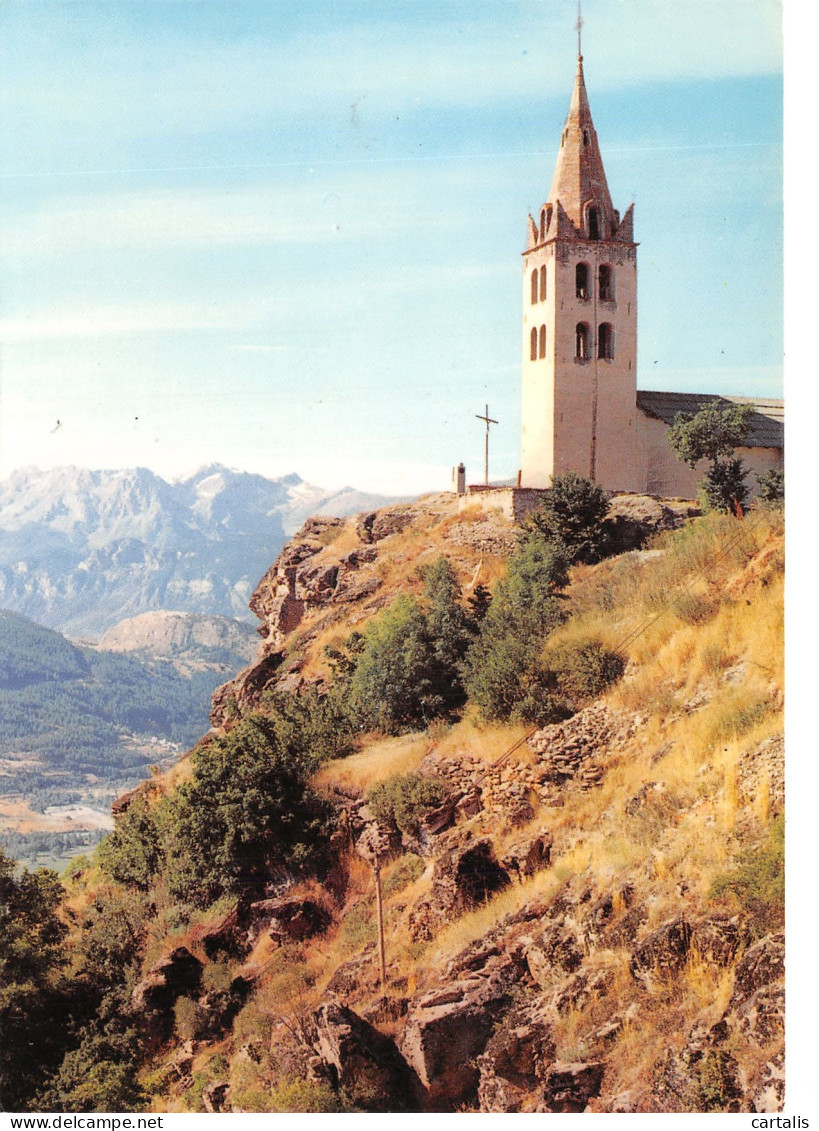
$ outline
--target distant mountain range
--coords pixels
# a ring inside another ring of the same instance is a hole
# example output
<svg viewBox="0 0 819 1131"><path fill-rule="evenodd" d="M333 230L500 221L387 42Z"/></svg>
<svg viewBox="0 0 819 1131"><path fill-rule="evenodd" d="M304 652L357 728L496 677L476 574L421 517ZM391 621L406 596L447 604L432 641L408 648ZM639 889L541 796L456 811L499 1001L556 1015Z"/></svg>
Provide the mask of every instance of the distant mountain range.
<svg viewBox="0 0 819 1131"><path fill-rule="evenodd" d="M0 485L0 605L69 635L95 638L120 621L155 609L252 619L247 607L253 589L288 539L311 513L342 516L378 507L393 500L347 487L335 492L312 486L295 474L274 479L212 465L171 484L146 468L115 471L66 467L49 470L19 469Z"/></svg>

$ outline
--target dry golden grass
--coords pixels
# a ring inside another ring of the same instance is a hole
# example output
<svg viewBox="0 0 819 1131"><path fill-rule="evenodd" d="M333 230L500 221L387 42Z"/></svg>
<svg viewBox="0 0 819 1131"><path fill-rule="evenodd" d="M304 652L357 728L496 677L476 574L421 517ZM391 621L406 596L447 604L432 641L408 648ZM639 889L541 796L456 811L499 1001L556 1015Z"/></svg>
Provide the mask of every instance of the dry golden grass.
<svg viewBox="0 0 819 1131"><path fill-rule="evenodd" d="M524 736L529 728L525 726L493 723L485 723L473 712L469 712L467 716L449 729L436 745L436 752L444 757L451 757L466 752L487 762L495 761Z"/></svg>
<svg viewBox="0 0 819 1131"><path fill-rule="evenodd" d="M317 787L336 786L363 791L376 783L396 774L404 774L415 771L432 744L426 733L414 733L407 735L377 740L358 753L324 764L313 779Z"/></svg>

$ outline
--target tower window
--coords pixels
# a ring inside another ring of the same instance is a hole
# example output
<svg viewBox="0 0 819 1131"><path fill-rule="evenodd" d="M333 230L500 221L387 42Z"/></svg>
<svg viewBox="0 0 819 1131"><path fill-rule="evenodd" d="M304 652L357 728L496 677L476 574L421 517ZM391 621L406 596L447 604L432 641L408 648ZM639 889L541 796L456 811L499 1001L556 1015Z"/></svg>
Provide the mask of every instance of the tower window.
<svg viewBox="0 0 819 1131"><path fill-rule="evenodd" d="M608 265L604 264L599 267L598 288L599 300L605 302L614 300L613 277L612 268Z"/></svg>
<svg viewBox="0 0 819 1131"><path fill-rule="evenodd" d="M531 272L531 303L534 304L538 301L538 273L536 269Z"/></svg>
<svg viewBox="0 0 819 1131"><path fill-rule="evenodd" d="M598 358L603 359L614 359L614 335L613 326L609 323L601 323L598 328Z"/></svg>
<svg viewBox="0 0 819 1131"><path fill-rule="evenodd" d="M593 240L597 240L601 239L600 221L600 215L598 207L591 207L588 211L588 229L589 239Z"/></svg>
<svg viewBox="0 0 819 1131"><path fill-rule="evenodd" d="M576 360L589 360L589 327L587 323L582 322L577 324L575 333L576 339Z"/></svg>
<svg viewBox="0 0 819 1131"><path fill-rule="evenodd" d="M583 263L576 264L576 297L583 299L589 299L589 269L587 264Z"/></svg>
<svg viewBox="0 0 819 1131"><path fill-rule="evenodd" d="M545 301L547 296L547 269L545 265L542 265L540 269L540 302Z"/></svg>
<svg viewBox="0 0 819 1131"><path fill-rule="evenodd" d="M533 361L537 360L538 334L537 328L532 328L530 336L530 360Z"/></svg>
<svg viewBox="0 0 819 1131"><path fill-rule="evenodd" d="M539 333L539 348L540 352L539 355L541 359L545 359L546 355L546 325L541 325Z"/></svg>

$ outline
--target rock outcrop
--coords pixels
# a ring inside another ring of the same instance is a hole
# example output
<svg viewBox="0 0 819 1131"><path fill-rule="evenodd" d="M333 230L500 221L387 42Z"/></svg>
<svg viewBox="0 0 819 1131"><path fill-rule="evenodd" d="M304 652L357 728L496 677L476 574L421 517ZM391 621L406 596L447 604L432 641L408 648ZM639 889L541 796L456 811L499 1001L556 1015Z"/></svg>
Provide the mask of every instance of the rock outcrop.
<svg viewBox="0 0 819 1131"><path fill-rule="evenodd" d="M377 1112L418 1110L418 1085L414 1075L392 1040L382 1034L372 1025L336 999L332 998L320 1006L313 1019L316 1031L315 1042L316 1051L329 1072L329 1080L349 1101L365 1111Z"/></svg>
<svg viewBox="0 0 819 1131"><path fill-rule="evenodd" d="M489 947L454 961L449 969L446 986L423 995L410 1005L400 1041L402 1052L425 1088L425 1105L432 1110L452 1110L475 1094L480 1076L476 1058L484 1049L498 1021L508 1009L513 999L514 987L527 977L521 964Z"/></svg>
<svg viewBox="0 0 819 1131"><path fill-rule="evenodd" d="M435 861L430 893L419 901L410 914L410 929L414 939L431 939L453 917L473 908L510 884L510 876L496 859L491 838L478 838L457 831L447 840L442 839L442 851Z"/></svg>
<svg viewBox="0 0 819 1131"><path fill-rule="evenodd" d="M168 1037L173 1026L173 1008L179 996L194 996L200 991L203 965L186 947L180 946L153 965L135 987L132 994L131 1003L132 1011L143 1019L146 1027L153 1035L161 1038Z"/></svg>

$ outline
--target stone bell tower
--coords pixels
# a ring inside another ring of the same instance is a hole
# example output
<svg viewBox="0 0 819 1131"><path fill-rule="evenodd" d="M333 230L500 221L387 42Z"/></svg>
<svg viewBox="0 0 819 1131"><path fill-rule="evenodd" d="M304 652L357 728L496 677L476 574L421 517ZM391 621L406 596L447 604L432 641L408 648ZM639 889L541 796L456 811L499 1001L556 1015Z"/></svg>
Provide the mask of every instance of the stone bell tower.
<svg viewBox="0 0 819 1131"><path fill-rule="evenodd" d="M530 215L523 276L523 370L521 483L526 487L547 487L554 475L574 471L611 490L643 490L637 434L636 379L637 249L633 234L633 204L623 217L613 208L585 86L582 54L578 53L576 77L550 192L536 219Z"/></svg>

